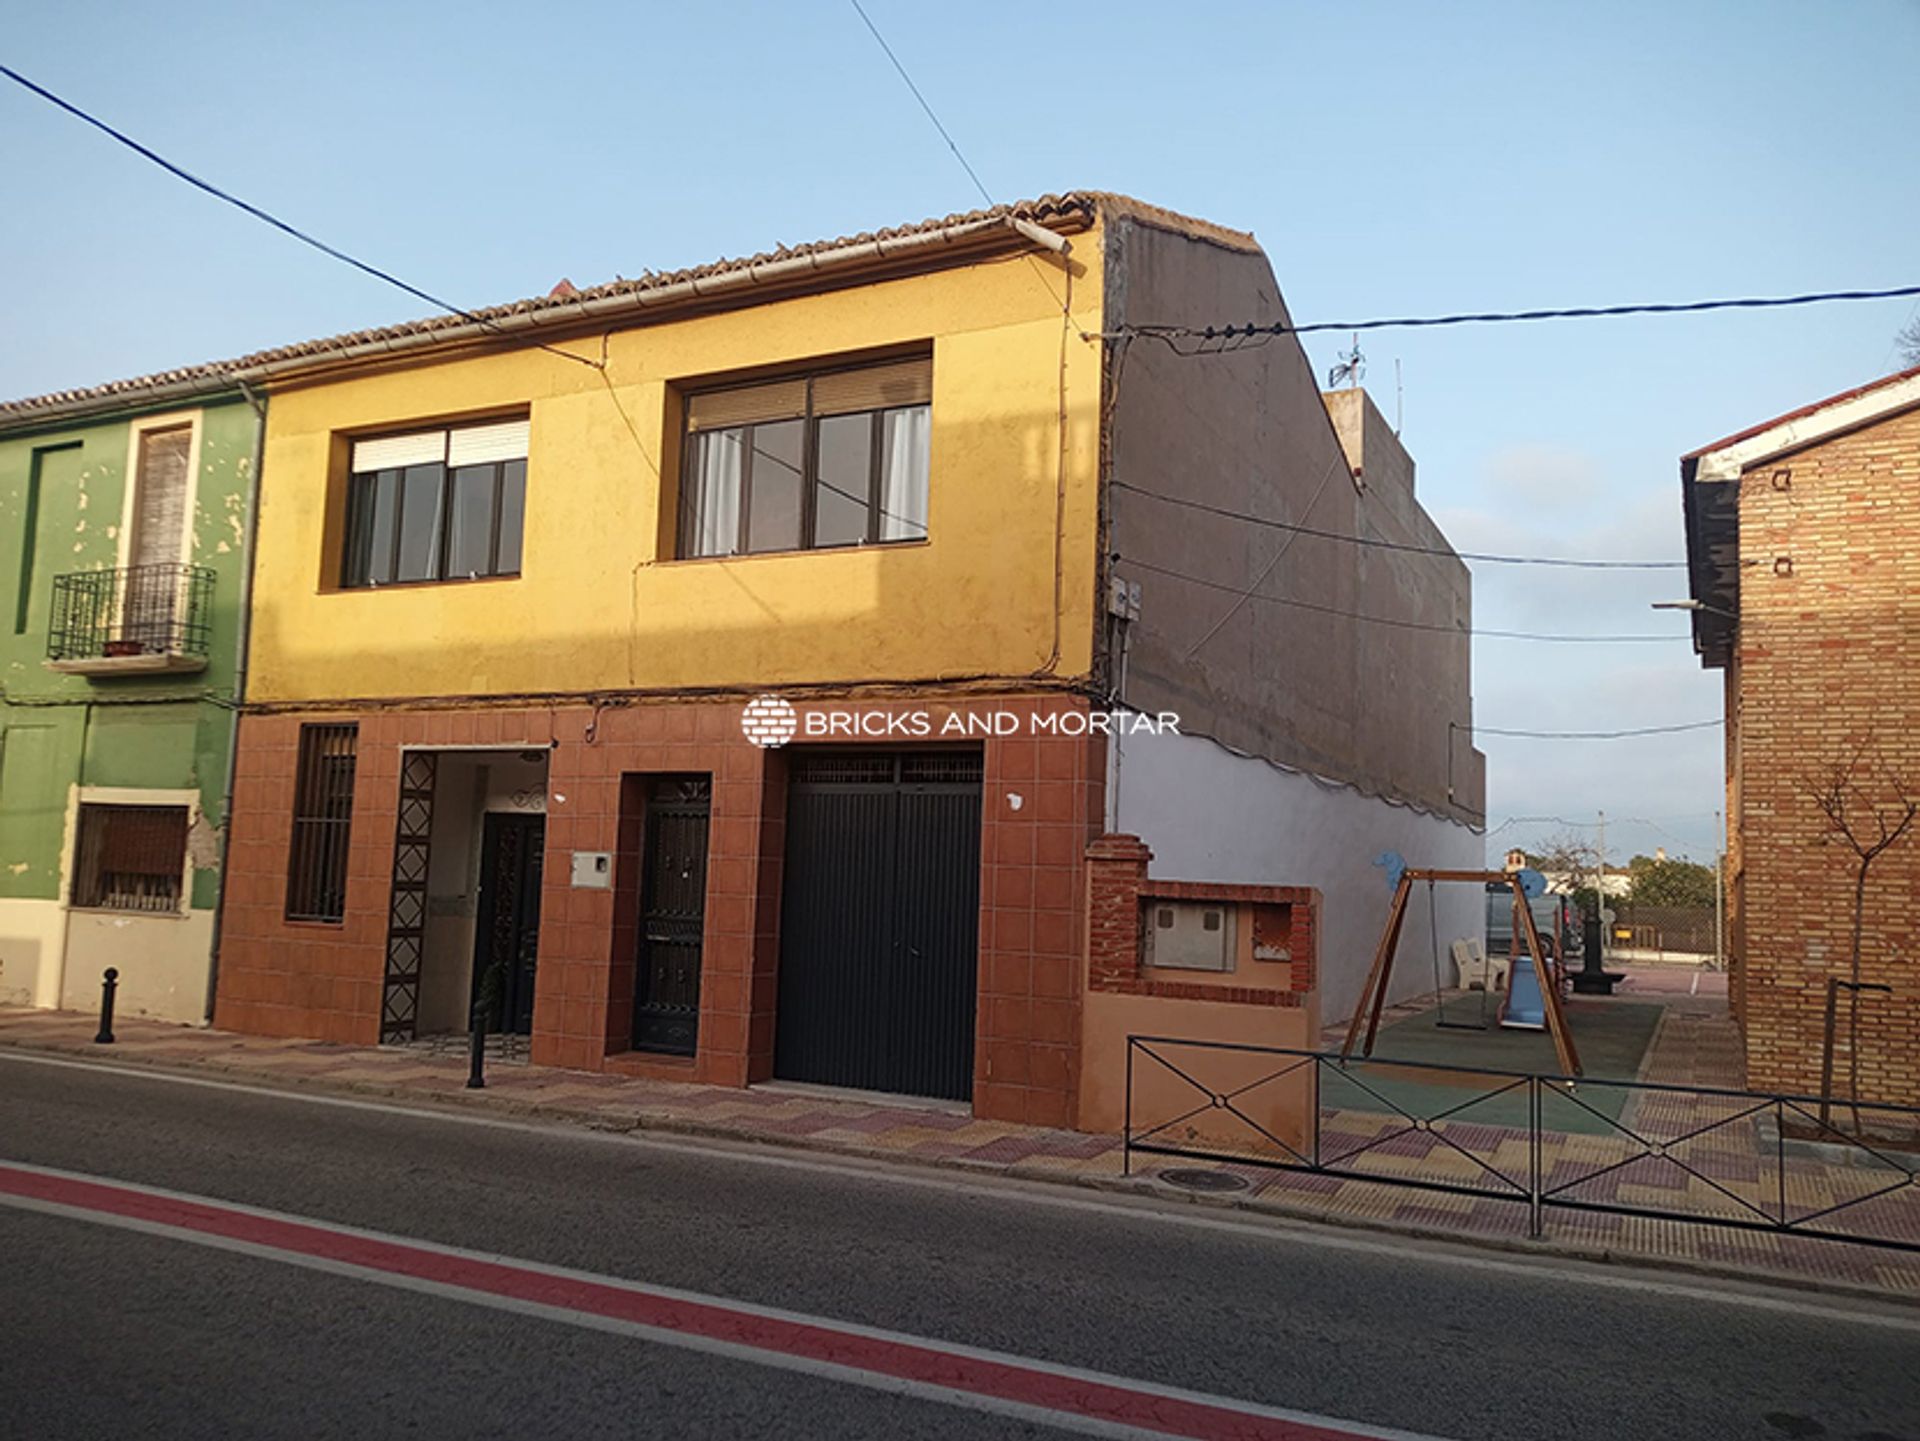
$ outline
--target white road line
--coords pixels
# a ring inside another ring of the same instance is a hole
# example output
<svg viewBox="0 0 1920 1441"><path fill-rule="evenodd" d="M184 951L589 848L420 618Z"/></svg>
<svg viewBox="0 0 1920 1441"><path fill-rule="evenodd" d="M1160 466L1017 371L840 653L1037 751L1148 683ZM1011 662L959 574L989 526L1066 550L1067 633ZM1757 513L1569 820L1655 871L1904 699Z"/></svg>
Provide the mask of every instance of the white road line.
<svg viewBox="0 0 1920 1441"><path fill-rule="evenodd" d="M1057 1429L1126 1441L1149 1441L1193 1434L1188 1430L1138 1426L964 1386L948 1386L781 1349L768 1341L728 1340L675 1326L649 1324L581 1307L547 1303L382 1266L360 1264L283 1245L76 1204L0 1191L0 1206L113 1227L471 1304L976 1411L1005 1415ZM448 1258L650 1298L689 1303L742 1317L810 1328L878 1343L887 1348L942 1356L1129 1393L1134 1400L1150 1398L1209 1408L1241 1418L1282 1422L1360 1441L1438 1441L1443 1438L1148 1382L1005 1352L459 1247L161 1188L127 1183L50 1167L5 1162L12 1169L67 1182L93 1183L150 1197L397 1247L427 1257ZM1154 1408L1131 1406L1136 1415Z"/></svg>
<svg viewBox="0 0 1920 1441"><path fill-rule="evenodd" d="M1167 1207L1145 1197L1132 1201L1081 1194L1059 1184L969 1172L965 1180L901 1171L895 1163L852 1157L797 1156L726 1138L683 1140L645 1134L586 1129L563 1122L515 1120L366 1099L309 1093L173 1073L158 1069L34 1054L0 1044L0 1060L86 1071L254 1097L520 1133L543 1138L632 1147L685 1156L861 1180L903 1188L1071 1211L1400 1260L1411 1254L1433 1264L1542 1282L1570 1282L1599 1289L1719 1304L1802 1318L1865 1325L1920 1334L1920 1313L1873 1309L1873 1302L1844 1303L1745 1289L1765 1283L1665 1279L1625 1269L1629 1262L1594 1263L1562 1256L1514 1259L1464 1251L1427 1238L1377 1239L1345 1233L1291 1217L1247 1220L1198 1213L1188 1204Z"/></svg>

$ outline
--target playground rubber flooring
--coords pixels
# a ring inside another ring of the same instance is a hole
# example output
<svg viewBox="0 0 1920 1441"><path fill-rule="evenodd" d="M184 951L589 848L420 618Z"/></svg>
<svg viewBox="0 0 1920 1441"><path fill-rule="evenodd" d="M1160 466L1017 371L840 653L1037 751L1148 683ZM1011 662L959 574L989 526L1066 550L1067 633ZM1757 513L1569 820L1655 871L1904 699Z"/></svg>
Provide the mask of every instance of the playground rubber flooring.
<svg viewBox="0 0 1920 1441"><path fill-rule="evenodd" d="M1352 1063L1346 1075L1322 1068L1320 1102L1323 1109L1380 1111L1394 1105L1417 1117L1432 1119L1448 1112L1448 1120L1523 1129L1528 1126L1528 1088L1509 1077L1485 1073L1416 1071L1385 1064L1392 1060L1520 1073L1559 1074L1560 1069L1549 1033L1499 1027L1490 1000L1485 1031L1453 1028L1480 1021L1480 997L1478 992L1449 997L1443 1005L1448 1027L1438 1025L1443 1007L1435 1006L1382 1027L1370 1061ZM1639 1075L1662 1016L1662 1005L1611 998L1573 997L1563 1004L1585 1076L1631 1082ZM1551 1098L1541 1120L1548 1129L1578 1134L1609 1134L1633 1092L1626 1087L1596 1086L1580 1089L1581 1106Z"/></svg>

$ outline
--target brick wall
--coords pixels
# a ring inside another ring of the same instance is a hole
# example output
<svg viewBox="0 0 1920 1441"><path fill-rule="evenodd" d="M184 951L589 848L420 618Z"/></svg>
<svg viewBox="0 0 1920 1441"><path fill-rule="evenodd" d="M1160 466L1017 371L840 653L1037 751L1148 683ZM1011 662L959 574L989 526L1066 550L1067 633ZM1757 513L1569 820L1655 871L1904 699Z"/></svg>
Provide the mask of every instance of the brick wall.
<svg viewBox="0 0 1920 1441"><path fill-rule="evenodd" d="M1183 1000L1300 1008L1314 992L1318 977L1318 892L1308 887L1148 879L1151 852L1135 835L1107 834L1088 847L1088 988L1093 991ZM1158 971L1144 963L1144 917L1155 900L1209 902L1240 910L1243 962L1230 972ZM1180 1007L1168 1011L1169 1033L1183 1035Z"/></svg>
<svg viewBox="0 0 1920 1441"><path fill-rule="evenodd" d="M241 720L228 900L215 1021L223 1029L371 1044L378 1041L402 748L530 748L549 752L549 796L532 1049L535 1062L740 1086L772 1076L778 985L780 888L785 840L786 751L762 751L742 738L740 702L715 701L590 707L378 708L359 713L249 715ZM1085 701L1065 696L926 697L859 701L861 711L1005 712L1021 717L1023 734L984 739L974 1110L979 1116L1046 1125L1072 1125L1078 1085L1085 848L1104 817L1105 745L1096 735L1031 732L1030 716L1087 712ZM713 779L698 1048L692 1060L631 1051L641 776L702 773ZM345 920L334 925L284 919L294 781L301 722L358 720L360 728ZM572 850L615 852L614 890L573 889L568 876Z"/></svg>
<svg viewBox="0 0 1920 1441"><path fill-rule="evenodd" d="M1889 809L1896 790L1920 798L1920 412L1910 412L1757 466L1740 479L1740 645L1728 676L1734 998L1745 1032L1750 1086L1812 1093L1819 1085L1827 979L1848 974L1854 861L1850 848L1830 837L1808 789L1832 768L1864 749L1863 795ZM1867 890L1862 979L1894 986L1894 996L1863 996L1858 1056L1861 1098L1920 1104L1920 830L1875 862ZM1843 995L1835 1090L1845 1095L1849 1066Z"/></svg>

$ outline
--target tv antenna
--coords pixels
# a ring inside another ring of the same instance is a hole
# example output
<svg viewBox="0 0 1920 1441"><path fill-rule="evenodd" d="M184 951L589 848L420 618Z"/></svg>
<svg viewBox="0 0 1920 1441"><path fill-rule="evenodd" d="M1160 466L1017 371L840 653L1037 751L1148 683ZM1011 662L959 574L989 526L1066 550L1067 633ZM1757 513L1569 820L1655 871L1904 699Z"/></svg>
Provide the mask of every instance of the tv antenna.
<svg viewBox="0 0 1920 1441"><path fill-rule="evenodd" d="M1365 358L1360 348L1357 332L1352 335L1352 343L1349 349L1338 352L1339 362L1330 369L1328 375L1329 388L1337 388L1343 384L1353 387L1358 386L1365 373Z"/></svg>

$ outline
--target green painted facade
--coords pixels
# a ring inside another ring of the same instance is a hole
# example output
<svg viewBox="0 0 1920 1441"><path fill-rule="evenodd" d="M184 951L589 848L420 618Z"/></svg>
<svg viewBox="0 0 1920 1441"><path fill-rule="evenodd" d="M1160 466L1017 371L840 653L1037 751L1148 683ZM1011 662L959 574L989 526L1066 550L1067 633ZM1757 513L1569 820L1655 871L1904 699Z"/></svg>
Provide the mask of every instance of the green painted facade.
<svg viewBox="0 0 1920 1441"><path fill-rule="evenodd" d="M61 901L69 815L77 786L198 792L201 820L190 839L192 912L212 912L219 897L218 838L226 822L229 757L233 739L249 508L253 501L260 418L244 397L230 391L145 411L123 410L29 426L17 420L0 427L0 1003L20 1003L23 975L48 963L45 910L16 903ZM121 567L133 426L142 419L199 416L198 455L192 485L190 563L213 571L206 666L193 674L56 674L47 665L55 576Z"/></svg>

